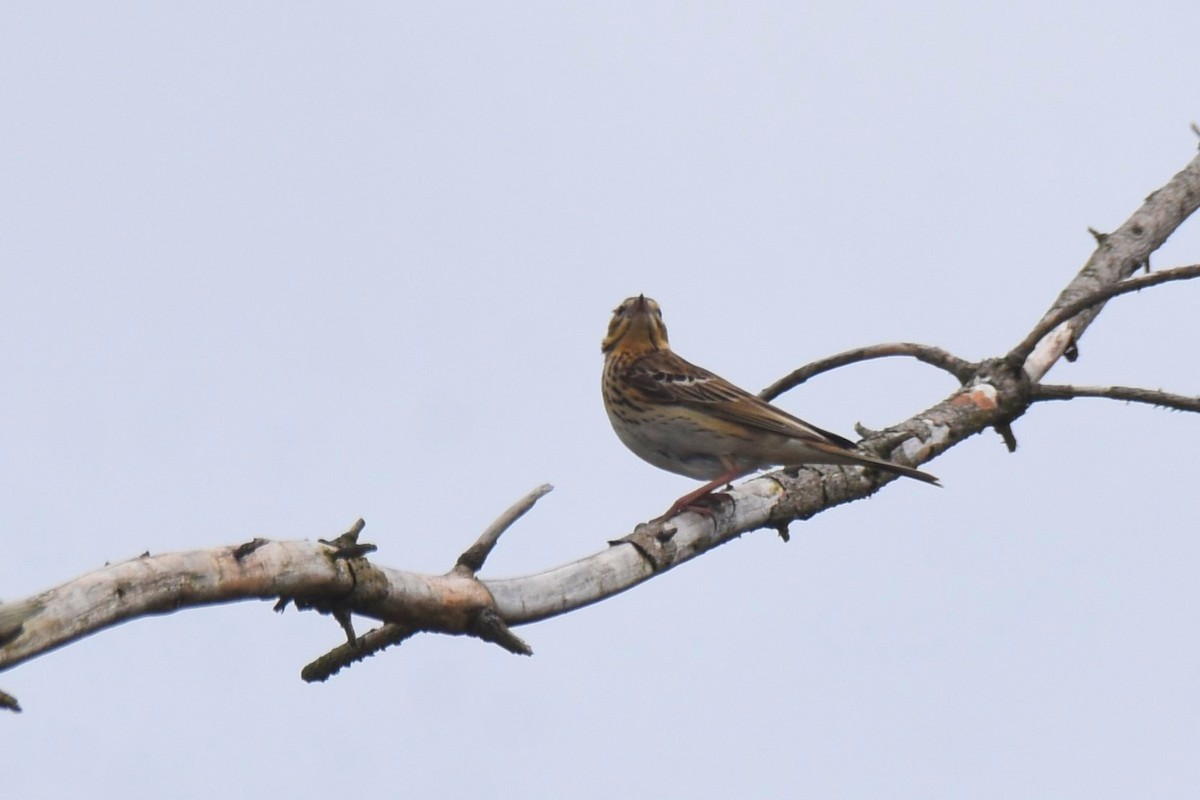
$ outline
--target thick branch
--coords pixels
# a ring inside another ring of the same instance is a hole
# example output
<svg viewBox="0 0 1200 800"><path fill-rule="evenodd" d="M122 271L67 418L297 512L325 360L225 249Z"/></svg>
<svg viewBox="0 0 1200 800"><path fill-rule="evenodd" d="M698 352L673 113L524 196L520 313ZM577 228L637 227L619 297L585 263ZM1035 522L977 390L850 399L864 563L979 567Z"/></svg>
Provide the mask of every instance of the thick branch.
<svg viewBox="0 0 1200 800"><path fill-rule="evenodd" d="M485 587L470 577L424 575L379 567L360 559L344 559L320 543L305 541L264 541L247 554L237 546L140 557L98 569L32 598L42 609L24 621L21 633L0 648L0 670L110 626L138 617L173 612L182 608L251 599L288 598L300 605L336 608L421 629L470 634L477 612L494 604Z"/></svg>
<svg viewBox="0 0 1200 800"><path fill-rule="evenodd" d="M0 605L0 646L15 638L22 632L25 622L42 609L35 598L21 602Z"/></svg>
<svg viewBox="0 0 1200 800"><path fill-rule="evenodd" d="M1150 254L1158 249L1183 221L1200 207L1200 156L1197 156L1160 189L1150 194L1140 208L1122 225L1109 235L1098 237L1101 242L1083 268L1049 308L1043 320L1082 297L1089 297L1108 286L1128 278L1140 267L1149 263ZM1101 309L1101 305L1092 305L1045 337L1023 359L1025 370L1031 381L1039 381L1080 338Z"/></svg>

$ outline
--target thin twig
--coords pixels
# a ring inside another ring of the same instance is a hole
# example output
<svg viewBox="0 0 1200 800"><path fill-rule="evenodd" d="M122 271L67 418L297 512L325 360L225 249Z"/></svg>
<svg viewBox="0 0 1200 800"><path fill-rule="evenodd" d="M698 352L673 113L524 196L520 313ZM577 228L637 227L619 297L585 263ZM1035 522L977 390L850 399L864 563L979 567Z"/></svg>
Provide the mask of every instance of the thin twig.
<svg viewBox="0 0 1200 800"><path fill-rule="evenodd" d="M1040 341L1060 325L1070 320L1081 312L1116 296L1170 281L1200 277L1200 265L1191 265L1161 271L1128 279L1111 284L1065 305L1039 322L1027 337L1008 354L1007 359L1013 364L1024 364Z"/></svg>
<svg viewBox="0 0 1200 800"><path fill-rule="evenodd" d="M978 366L959 358L940 348L914 343L900 342L896 343L885 343L852 349L805 365L767 387L758 395L762 399L768 401L818 375L853 363L893 356L909 356L948 372L961 382L965 382Z"/></svg>
<svg viewBox="0 0 1200 800"><path fill-rule="evenodd" d="M553 489L552 484L542 484L523 497L501 514L459 558L452 572L467 575L473 575L479 571L500 537L513 523L531 509L535 503Z"/></svg>
<svg viewBox="0 0 1200 800"><path fill-rule="evenodd" d="M1053 400L1066 400L1089 397L1103 398L1148 404L1183 411L1200 412L1200 396L1191 397L1155 390L1117 386L1108 387L1090 386L1052 385L1041 384L1033 388L1031 398L1033 402Z"/></svg>
<svg viewBox="0 0 1200 800"><path fill-rule="evenodd" d="M336 559L351 559L362 558L378 549L376 545L358 542L358 538L365 526L365 520L359 518L351 528L333 540L317 539L320 543L334 548L336 553L332 556Z"/></svg>
<svg viewBox="0 0 1200 800"><path fill-rule="evenodd" d="M307 682L322 682L338 672L343 668L362 660L392 645L397 644L412 636L415 632L414 628L396 623L386 623L347 643L337 647L302 668L301 678Z"/></svg>

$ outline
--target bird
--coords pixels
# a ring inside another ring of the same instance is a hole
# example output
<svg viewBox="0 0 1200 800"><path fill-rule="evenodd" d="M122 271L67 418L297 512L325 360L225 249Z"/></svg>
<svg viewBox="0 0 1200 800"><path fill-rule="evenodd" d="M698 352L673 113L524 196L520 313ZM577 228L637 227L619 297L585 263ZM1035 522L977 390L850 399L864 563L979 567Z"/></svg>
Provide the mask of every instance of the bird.
<svg viewBox="0 0 1200 800"><path fill-rule="evenodd" d="M667 519L688 508L696 508L701 500L719 487L766 467L823 464L853 465L881 470L940 486L939 479L928 473L859 452L852 441L807 423L709 371L687 361L671 350L659 303L643 295L626 299L615 309L601 348L605 358L602 381L603 402L616 435L635 455L658 468L709 483L679 498L660 519Z"/></svg>

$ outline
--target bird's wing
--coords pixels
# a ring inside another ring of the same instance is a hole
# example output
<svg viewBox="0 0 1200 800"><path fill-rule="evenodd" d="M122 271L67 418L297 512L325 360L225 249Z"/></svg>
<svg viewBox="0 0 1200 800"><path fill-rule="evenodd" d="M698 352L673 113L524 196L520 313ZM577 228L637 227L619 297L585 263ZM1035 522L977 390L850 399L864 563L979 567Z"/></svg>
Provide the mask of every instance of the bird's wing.
<svg viewBox="0 0 1200 800"><path fill-rule="evenodd" d="M660 351L648 354L630 366L628 379L640 390L660 402L676 404L725 421L794 438L815 440L841 448L854 449L854 443L842 437L809 424L751 394L722 378L683 359L671 351Z"/></svg>

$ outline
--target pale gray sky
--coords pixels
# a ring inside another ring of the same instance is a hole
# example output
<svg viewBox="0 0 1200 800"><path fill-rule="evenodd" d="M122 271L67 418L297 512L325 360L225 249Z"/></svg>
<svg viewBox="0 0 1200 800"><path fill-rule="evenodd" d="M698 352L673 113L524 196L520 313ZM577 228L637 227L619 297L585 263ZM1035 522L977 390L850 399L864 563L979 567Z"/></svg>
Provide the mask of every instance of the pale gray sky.
<svg viewBox="0 0 1200 800"><path fill-rule="evenodd" d="M1200 7L1187 3L801 4L9 3L0 8L0 359L0 505L4 526L0 597L16 598L137 553L211 547L250 538L328 538L362 515L381 564L441 572L502 508L544 480L558 488L508 534L484 572L495 577L535 572L598 550L695 484L637 461L612 435L599 398L600 342L612 307L634 292L658 298L680 353L754 390L810 359L862 344L898 339L931 342L973 359L1002 353L1023 335L1091 252L1087 226L1110 230L1195 154ZM316 687L299 681L299 667L341 640L331 620L250 603L131 623L0 675L28 710L0 718L4 797L327 796L333 791L423 797L1194 797L1200 782L1200 540L1195 533L1198 418L1099 400L1038 407L1016 424L1017 455L987 433L930 464L946 489L906 482L792 528L790 545L760 531L603 605L520 630L537 654L526 660L471 640L422 637ZM1114 301L1052 380L1200 391L1200 286L1173 285ZM953 389L945 375L909 363L872 363L823 377L779 402L814 423L844 434L901 420ZM1154 260L1158 267L1200 261L1200 228L1191 223Z"/></svg>

